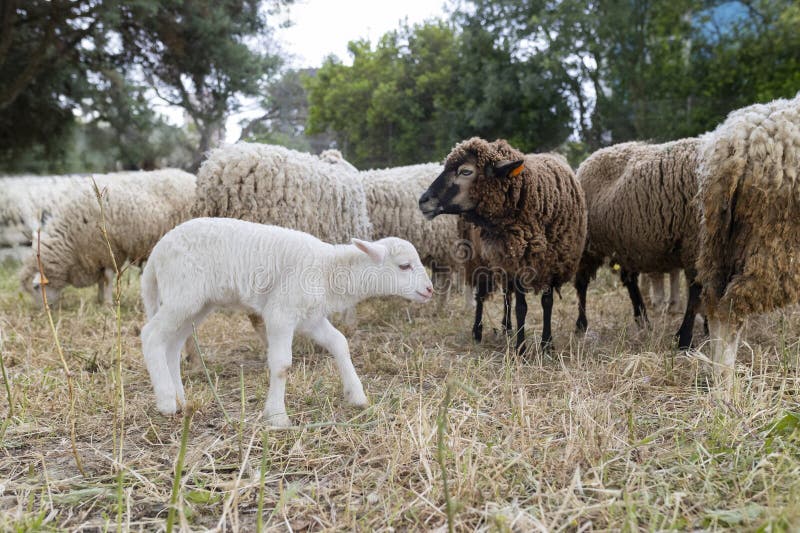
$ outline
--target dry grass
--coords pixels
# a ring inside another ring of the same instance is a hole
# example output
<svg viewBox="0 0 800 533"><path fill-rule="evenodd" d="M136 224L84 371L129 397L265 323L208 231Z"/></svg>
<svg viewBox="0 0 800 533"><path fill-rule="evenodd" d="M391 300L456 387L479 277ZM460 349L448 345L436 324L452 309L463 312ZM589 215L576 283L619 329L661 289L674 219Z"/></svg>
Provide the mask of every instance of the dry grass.
<svg viewBox="0 0 800 533"><path fill-rule="evenodd" d="M651 329L642 332L634 326L627 297L606 272L590 291L590 334L583 340L570 335L575 316L574 292L567 288L554 313L556 355L523 361L510 354L504 336L490 333L482 346L474 346L468 335L472 312L456 297L443 309L415 307L400 301L372 301L360 307L360 327L349 335L354 361L373 405L363 411L344 406L332 358L304 341L297 341L286 401L297 429L265 432L260 422L267 382L259 343L244 316L216 314L197 331L213 383L231 422L227 421L203 371L188 374L187 395L194 407L175 513L175 529L255 530L260 505L264 529L428 530L448 527L441 464L446 467L455 530L548 531L710 529L791 531L800 527L800 409L797 405L800 313L796 308L750 321L739 359L740 393L729 403L718 402L698 384L698 359L671 350L670 337L681 317L657 316ZM122 341L125 406L123 423L115 423L116 319L113 308L96 305L93 289L67 291L53 316L75 381L77 446L88 476L80 476L70 451L66 380L44 314L19 294L14 266L0 267L0 330L14 409L2 400L5 422L0 461L0 530L116 528L118 512L125 530L157 530L166 527L182 422L157 414L137 337L143 321L136 272L125 274L122 296ZM124 427L123 497L118 502L114 427ZM534 341L540 319L539 304L532 300L528 337ZM494 327L500 319L499 297L487 309Z"/></svg>

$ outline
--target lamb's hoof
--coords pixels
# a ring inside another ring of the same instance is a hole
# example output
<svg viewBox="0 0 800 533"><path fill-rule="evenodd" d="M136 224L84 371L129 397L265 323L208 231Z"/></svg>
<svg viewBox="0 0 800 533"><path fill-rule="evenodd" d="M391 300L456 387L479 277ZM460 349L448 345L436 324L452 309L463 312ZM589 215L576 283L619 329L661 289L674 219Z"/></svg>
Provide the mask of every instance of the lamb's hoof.
<svg viewBox="0 0 800 533"><path fill-rule="evenodd" d="M552 341L547 341L545 342L541 342L540 346L540 350L541 354L545 355L549 355L548 356L553 354L553 346Z"/></svg>
<svg viewBox="0 0 800 533"><path fill-rule="evenodd" d="M576 325L575 330L576 334L583 334L587 331L588 327L588 321L579 319L576 321Z"/></svg>
<svg viewBox="0 0 800 533"><path fill-rule="evenodd" d="M369 403L366 395L363 390L345 390L345 400L349 405L357 407L366 407Z"/></svg>
<svg viewBox="0 0 800 533"><path fill-rule="evenodd" d="M291 426L291 422L288 416L285 412L271 413L265 413L265 421L266 425L273 427L280 428L287 428Z"/></svg>
<svg viewBox="0 0 800 533"><path fill-rule="evenodd" d="M170 398L162 399L157 399L156 404L157 409L162 415L167 416L171 416L175 415L178 411L179 404L176 401L175 396Z"/></svg>

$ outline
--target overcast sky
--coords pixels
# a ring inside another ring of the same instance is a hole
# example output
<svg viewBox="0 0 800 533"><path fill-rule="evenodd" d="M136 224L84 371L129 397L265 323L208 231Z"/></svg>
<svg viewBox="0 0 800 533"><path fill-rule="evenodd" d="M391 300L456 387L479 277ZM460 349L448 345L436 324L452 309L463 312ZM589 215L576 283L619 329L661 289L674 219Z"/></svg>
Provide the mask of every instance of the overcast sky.
<svg viewBox="0 0 800 533"><path fill-rule="evenodd" d="M277 36L286 51L291 55L290 64L294 67L319 67L326 56L332 53L349 64L350 59L347 53L347 42L364 37L374 42L387 31L397 28L404 19L411 24L435 17L444 16L444 0L298 0L295 4L288 7L288 18L293 24L290 28L278 30Z"/></svg>

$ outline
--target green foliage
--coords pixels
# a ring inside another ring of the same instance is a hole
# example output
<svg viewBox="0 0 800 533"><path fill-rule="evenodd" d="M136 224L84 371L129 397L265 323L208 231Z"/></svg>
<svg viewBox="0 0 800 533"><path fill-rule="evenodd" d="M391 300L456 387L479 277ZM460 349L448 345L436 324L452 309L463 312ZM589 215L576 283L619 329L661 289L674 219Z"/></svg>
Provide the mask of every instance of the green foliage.
<svg viewBox="0 0 800 533"><path fill-rule="evenodd" d="M247 141L281 145L295 150L309 152L320 152L330 146L332 141L331 136L324 133L309 135L306 131L309 109L307 94L302 81L315 75L315 69L286 71L281 78L269 84L266 90L266 94L261 104L265 112L260 116L247 122L242 129L241 138Z"/></svg>
<svg viewBox="0 0 800 533"><path fill-rule="evenodd" d="M134 64L142 70L145 77L164 101L184 108L195 124L200 136L194 166L198 166L203 155L221 135L227 113L237 108L237 95L258 95L264 84L280 65L280 57L248 45L248 38L269 38L268 12L263 9L261 0L201 0L190 2L171 0L135 0L121 5L119 25L123 51L119 58L127 64ZM286 2L274 2L274 7Z"/></svg>
<svg viewBox="0 0 800 533"><path fill-rule="evenodd" d="M506 137L522 149L530 151L557 146L570 133L568 108L558 86L540 62L517 60L508 48L495 46L494 37L477 25L458 32L449 24L439 21L404 27L383 36L374 48L366 41L350 42L349 50L353 57L352 67L330 57L307 84L310 104L309 132L331 132L347 158L360 167L409 164L442 159L455 143L469 136Z"/></svg>
<svg viewBox="0 0 800 533"><path fill-rule="evenodd" d="M79 170L110 170L116 168L150 168L168 159L195 167L208 147L220 138L226 115L236 108L239 96L259 94L266 80L274 74L281 61L279 55L261 51L269 48L271 15L290 0L197 0L190 2L174 0L83 0L79 2L60 0L5 0L0 7L0 168L9 171L58 171L85 163ZM193 139L166 124L152 108L156 97L185 109L198 135ZM98 149L90 154L75 153L76 147Z"/></svg>

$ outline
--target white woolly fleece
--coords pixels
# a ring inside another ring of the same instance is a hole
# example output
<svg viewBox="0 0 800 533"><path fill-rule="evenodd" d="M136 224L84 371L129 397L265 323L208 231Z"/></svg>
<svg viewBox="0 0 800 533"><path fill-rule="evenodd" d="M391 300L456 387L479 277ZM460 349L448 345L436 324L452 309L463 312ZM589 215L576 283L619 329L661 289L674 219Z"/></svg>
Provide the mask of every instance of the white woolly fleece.
<svg viewBox="0 0 800 533"><path fill-rule="evenodd" d="M184 223L172 230L155 247L142 275L142 295L149 320L142 330L143 351L153 383L159 412L173 414L184 398L179 369L180 348L193 329L210 311L225 307L240 308L260 314L266 325L270 374L270 387L265 412L271 423L288 426L284 400L286 375L291 364L291 340L295 330L307 335L334 354L344 382L346 397L353 403L365 405L366 397L351 362L346 340L326 319L329 314L342 311L369 297L394 295L418 302L430 300L433 288L412 244L392 236L372 243L356 240L350 245L331 245L300 231L225 218L199 218Z"/></svg>
<svg viewBox="0 0 800 533"><path fill-rule="evenodd" d="M239 142L211 151L198 172L197 201L192 211L194 217L227 217L267 224L273 224L309 233L327 242L338 243L348 242L352 238L371 238L372 228L368 215L364 189L356 174L344 165L332 164L312 155L272 145Z"/></svg>

